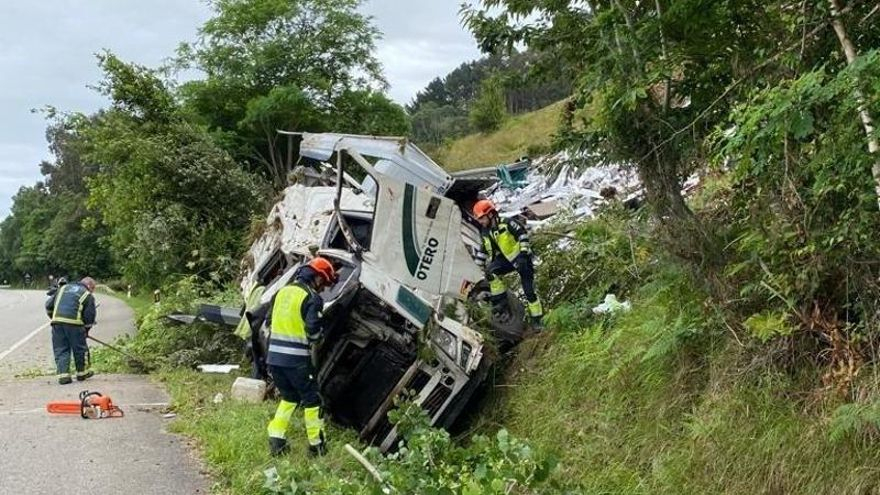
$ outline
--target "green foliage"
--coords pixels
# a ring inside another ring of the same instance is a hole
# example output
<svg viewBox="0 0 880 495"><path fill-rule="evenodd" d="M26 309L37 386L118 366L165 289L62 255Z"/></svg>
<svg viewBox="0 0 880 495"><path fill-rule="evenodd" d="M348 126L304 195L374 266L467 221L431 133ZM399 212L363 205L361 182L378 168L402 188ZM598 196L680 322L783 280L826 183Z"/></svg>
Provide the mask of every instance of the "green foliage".
<svg viewBox="0 0 880 495"><path fill-rule="evenodd" d="M438 106L434 101L420 105L418 112L412 113L412 136L415 141L421 144L442 144L444 140L457 138L466 134L470 128L466 112L451 105Z"/></svg>
<svg viewBox="0 0 880 495"><path fill-rule="evenodd" d="M139 286L158 287L180 274L199 274L219 280L230 278L251 215L260 204L258 182L239 168L229 155L217 146L203 130L183 120L176 110L164 104L169 94L155 74L144 68L122 64L113 55L106 55L102 62L108 76L102 86L107 94L114 98L113 107L126 110L108 111L93 121L86 121L81 133L85 142L86 156L90 161L101 164L100 170L89 182L89 205L102 213L102 221L111 230L110 241L112 252L124 278ZM160 118L155 115L158 108L167 113ZM150 120L142 120L141 115L153 114ZM148 93L140 93L141 88L149 88Z"/></svg>
<svg viewBox="0 0 880 495"><path fill-rule="evenodd" d="M385 88L380 64L373 54L378 33L370 18L358 12L360 0L212 0L214 16L202 26L198 43L180 45L177 66L200 69L207 78L185 83L180 90L186 115L209 128L218 143L251 171L266 173L277 190L284 189L290 165L288 159L287 139L277 137L276 130L315 132L325 131L405 134L408 130L408 120L402 109L373 88Z"/></svg>
<svg viewBox="0 0 880 495"><path fill-rule="evenodd" d="M870 52L852 66L833 75L822 69L756 92L732 114L732 130L719 136L718 158L734 158L731 206L723 216L733 260L726 273L739 283L740 295L748 299L745 305L757 308L773 300L773 306L807 321L810 317L845 310L856 324L849 332L871 331L876 313L877 266L860 262L880 255L876 206L877 200L870 172L876 159L867 152L857 116L859 103L855 95L859 87L880 95L879 52ZM817 306L821 314L812 315Z"/></svg>
<svg viewBox="0 0 880 495"><path fill-rule="evenodd" d="M479 95L469 111L469 120L472 127L480 132L489 132L498 129L502 124L507 116L505 102L504 91L500 81L497 77L491 77L482 82Z"/></svg>
<svg viewBox="0 0 880 495"><path fill-rule="evenodd" d="M332 109L332 114L329 119L334 132L354 134L402 136L409 134L410 124L408 117L402 107L392 101L384 94L370 90L347 90L334 99Z"/></svg>
<svg viewBox="0 0 880 495"><path fill-rule="evenodd" d="M216 304L229 303L230 295L221 295L213 292L212 288L193 277L189 277L163 288L160 304L142 304L138 316L138 332L132 337L121 338L114 344L136 357L151 369L180 367L191 368L198 364L211 363L237 363L243 360L243 343L230 329L220 328L212 324L196 322L190 325L174 324L165 317L169 314L195 314L201 301ZM131 363L126 357L105 349L99 349L94 360L98 369L102 371L129 371L131 366L136 371L144 371L135 363Z"/></svg>
<svg viewBox="0 0 880 495"><path fill-rule="evenodd" d="M536 250L540 253L536 279L542 297L550 308L572 302L577 306L581 300L586 299L598 305L606 293L613 292L622 300L626 298L643 280L650 270L654 249L645 233L643 221L637 215L615 206L596 219L577 224L571 233L561 235L554 226L534 234ZM566 220L562 219L558 225L564 226Z"/></svg>
<svg viewBox="0 0 880 495"><path fill-rule="evenodd" d="M786 314L772 311L766 311L750 316L744 323L744 325L751 335L757 338L763 342L766 342L776 337L782 337L790 335L797 329L789 322Z"/></svg>
<svg viewBox="0 0 880 495"><path fill-rule="evenodd" d="M801 71L840 61L839 48L832 33L815 36L805 33L828 20L827 2L809 2L792 9L788 2L683 0L650 2L619 0L608 2L524 2L516 0L483 0L478 6L464 5L461 15L485 52L510 52L519 44L552 54L574 73L575 95L562 136L562 143L594 153L600 160L635 165L646 188L647 198L661 224L667 227L670 250L701 267L723 264L718 239L690 210L681 195L681 180L706 162L706 139L720 126L726 126L728 115L738 102L745 102L753 90L774 85ZM869 15L868 5L853 5L856 11L847 19L851 39L859 39L864 47L876 47L879 34L876 23L848 22ZM816 127L804 112L796 122L795 131L801 136ZM854 113L849 122L857 124Z"/></svg>
<svg viewBox="0 0 880 495"><path fill-rule="evenodd" d="M828 437L834 442L840 442L846 439L858 438L860 437L869 442L874 440L880 432L880 404L874 403L865 404L857 403L850 403L839 406L832 414Z"/></svg>
<svg viewBox="0 0 880 495"><path fill-rule="evenodd" d="M589 315L591 288L583 287L553 308L544 336L524 342L508 373L498 378L496 394L484 408L483 429L493 431L500 423L514 435L528 438L533 446L559 456L560 464L543 493L622 493L634 494L727 493L855 493L880 481L873 467L880 458L875 447L877 426L875 405L837 407L835 400L828 410L814 392L823 372L809 367L794 374L760 365L760 348L739 346L710 308L707 298L689 273L661 258L642 272L641 287L628 292L634 309L610 318ZM864 384L873 391L877 381Z"/></svg>
<svg viewBox="0 0 880 495"><path fill-rule="evenodd" d="M559 117L562 104L558 103L533 112L515 116L507 119L500 129L491 133L475 133L453 140L447 140L440 146L432 149L422 146L436 161L450 171L463 170L478 167L494 166L503 163L511 163L537 149L553 150L554 134L559 124ZM467 116L451 117L450 125L462 125L461 133L467 128ZM414 117L413 126L422 125Z"/></svg>
<svg viewBox="0 0 880 495"><path fill-rule="evenodd" d="M322 119L319 110L309 98L307 94L295 86L280 86L272 89L267 95L258 97L248 101L245 116L239 123L240 127L252 132L263 134L270 138L275 136L278 129L290 129L319 130L322 125Z"/></svg>
<svg viewBox="0 0 880 495"><path fill-rule="evenodd" d="M438 145L449 139L456 139L471 131L468 121L468 112L477 98L484 81L494 76L499 78L504 89L506 110L513 115L534 111L567 97L571 94L571 83L565 70L550 55L533 52L522 52L506 57L494 55L462 64L445 76L435 78L423 90L419 91L407 107L413 122L412 138L418 143ZM546 77L538 76L535 67L552 66L547 72Z"/></svg>
<svg viewBox="0 0 880 495"><path fill-rule="evenodd" d="M294 84L306 90L320 92L331 98L347 89L377 82L383 83L380 66L373 53L378 32L369 18L358 12L360 0L212 0L210 4L216 14L203 25L198 43L180 45L179 63L199 68L209 75L208 79L254 90L254 95L268 93L272 88Z"/></svg>
<svg viewBox="0 0 880 495"><path fill-rule="evenodd" d="M452 441L447 431L432 428L428 417L419 406L406 402L388 416L397 426L404 440L398 451L385 457L374 448L367 450L367 456L382 476L382 482L365 482L354 477L341 477L338 472L328 472L305 465L280 474L278 469L267 471L266 492L289 495L316 493L338 495L367 495L379 493L404 493L466 495L481 495L517 493L539 493L534 490L542 485L555 468L555 460L540 453L502 429L491 438L484 436L475 436L468 446L462 446Z"/></svg>

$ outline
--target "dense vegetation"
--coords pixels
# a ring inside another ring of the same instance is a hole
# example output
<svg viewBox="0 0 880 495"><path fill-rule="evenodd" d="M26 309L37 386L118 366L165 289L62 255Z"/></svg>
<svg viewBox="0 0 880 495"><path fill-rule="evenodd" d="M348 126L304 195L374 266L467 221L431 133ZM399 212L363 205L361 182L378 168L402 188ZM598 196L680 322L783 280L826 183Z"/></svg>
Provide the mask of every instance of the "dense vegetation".
<svg viewBox="0 0 880 495"><path fill-rule="evenodd" d="M491 55L479 60L464 63L442 78L436 78L415 96L407 108L412 118L412 137L419 144L429 146L440 145L473 132L486 132L496 130L508 116L513 116L539 109L569 96L571 92L570 75L553 58L526 51L500 55Z"/></svg>
<svg viewBox="0 0 880 495"><path fill-rule="evenodd" d="M47 137L56 161L42 164L43 182L22 189L14 199L11 215L0 224L0 277L19 281L26 272L41 281L48 273L123 278L138 289L152 289L191 274L223 283L233 279L253 215L262 216L272 192L285 187L296 145L278 137L276 129L400 135L408 132L409 120L404 109L386 98L381 67L373 53L378 32L369 18L358 12L359 0L213 0L214 16L205 23L196 42L181 45L171 68L151 69L124 62L107 51L97 57L105 78L95 88L108 97L109 107L91 116L47 109L50 124ZM164 75L182 69L199 69L202 78L180 84Z"/></svg>
<svg viewBox="0 0 880 495"><path fill-rule="evenodd" d="M551 309L548 333L524 343L506 374L499 375L475 429L491 435L460 443L424 427L406 406L399 420L413 428L412 448L391 459L368 453L385 475L389 491L438 493L875 493L880 483L876 468L880 386L875 358L880 340L880 221L880 133L872 120L880 114L880 8L861 0L668 0L554 1L488 0L462 8L463 19L489 57L434 81L407 108L413 119L379 92L384 82L373 52L377 33L352 0L214 0L216 16L204 26L198 43L181 46L176 66L201 68L206 77L179 86L156 71L100 56L110 108L90 116L50 112L49 139L56 161L42 165L47 180L19 192L11 216L0 225L0 257L5 276L61 270L100 273L151 286L187 280L210 292L229 280L251 217L286 180L288 148L271 130L278 128L390 133L410 132L430 144L477 129L484 132L479 146L492 147L487 138L511 133L516 121L506 115L542 105L552 86L513 98L503 65L527 59L529 77L569 81L575 95L552 108L561 123L552 145L578 150L587 162L618 162L638 170L649 208L633 213L612 202L595 221L561 220L536 238L540 290ZM341 452L319 464L271 463L252 441L268 413L266 406L207 405L229 382L211 381L179 369L168 374L183 419L178 428L199 438L225 489L250 494L265 481L269 493L379 493L383 489ZM161 365L186 365L208 357L230 357L231 345L202 328L173 336L153 314L131 346L143 355L163 356ZM589 311L609 291L634 303L630 312L602 316ZM702 178L696 197L682 195L682 182L695 173ZM327 472L352 473L353 485L327 479ZM76 246L58 250L60 239Z"/></svg>

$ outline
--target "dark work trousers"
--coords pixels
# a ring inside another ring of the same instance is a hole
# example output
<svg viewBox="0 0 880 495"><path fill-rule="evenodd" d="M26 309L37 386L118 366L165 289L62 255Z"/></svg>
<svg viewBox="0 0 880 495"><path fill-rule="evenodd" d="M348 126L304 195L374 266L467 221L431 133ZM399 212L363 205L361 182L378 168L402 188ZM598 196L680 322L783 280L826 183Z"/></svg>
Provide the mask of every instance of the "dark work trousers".
<svg viewBox="0 0 880 495"><path fill-rule="evenodd" d="M77 373L86 371L86 357L88 349L85 330L83 326L56 323L52 325L52 342L57 371L58 375L69 374L70 356L72 352Z"/></svg>
<svg viewBox="0 0 880 495"><path fill-rule="evenodd" d="M520 253L511 263L502 255L496 256L490 263L487 270L491 277L499 277L511 273L515 271L519 273L524 294L529 302L535 302L538 298L534 288L534 267L532 257L525 253Z"/></svg>
<svg viewBox="0 0 880 495"><path fill-rule="evenodd" d="M321 402L314 370L310 359L304 357L301 359L297 359L291 367L273 365L269 365L269 370L276 386L283 400L307 408L320 406Z"/></svg>

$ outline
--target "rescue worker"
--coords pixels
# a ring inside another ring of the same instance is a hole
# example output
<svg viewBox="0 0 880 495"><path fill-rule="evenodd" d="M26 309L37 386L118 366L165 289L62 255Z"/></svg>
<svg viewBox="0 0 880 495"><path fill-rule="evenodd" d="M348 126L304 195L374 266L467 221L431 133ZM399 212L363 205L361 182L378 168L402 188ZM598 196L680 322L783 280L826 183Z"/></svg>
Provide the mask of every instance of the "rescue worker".
<svg viewBox="0 0 880 495"><path fill-rule="evenodd" d="M543 308L534 288L534 263L527 230L525 226L515 219L501 219L492 201L484 199L475 203L473 213L482 228L481 233L483 249L478 255L477 262L484 266L490 287L490 298L496 311L507 303L507 288L501 277L514 271L519 273L525 295L528 301L528 310L533 328L539 330L543 329Z"/></svg>
<svg viewBox="0 0 880 495"><path fill-rule="evenodd" d="M51 319L53 349L58 375L58 383L64 385L72 382L69 368L70 364L70 355L73 354L77 380L82 381L94 376L93 371L87 369L88 364L86 358L88 351L86 340L88 332L95 323L96 315L96 307L94 295L95 281L90 277L85 277L79 282L69 283L60 287L54 294L47 299L45 306L48 315Z"/></svg>
<svg viewBox="0 0 880 495"><path fill-rule="evenodd" d="M54 296L59 289L61 287L67 284L67 280L65 277L61 277L53 281L55 282L49 285L46 295L49 296Z"/></svg>
<svg viewBox="0 0 880 495"><path fill-rule="evenodd" d="M319 294L323 288L336 281L336 274L333 266L326 258L315 257L296 274L294 283L281 289L274 297L268 323L271 330L268 348L267 363L269 371L281 396L275 415L268 425L269 447L271 455L280 455L290 451L285 435L293 413L298 406L302 406L310 455L325 455L326 449L320 398L312 360L312 347L323 337L322 314L324 301Z"/></svg>

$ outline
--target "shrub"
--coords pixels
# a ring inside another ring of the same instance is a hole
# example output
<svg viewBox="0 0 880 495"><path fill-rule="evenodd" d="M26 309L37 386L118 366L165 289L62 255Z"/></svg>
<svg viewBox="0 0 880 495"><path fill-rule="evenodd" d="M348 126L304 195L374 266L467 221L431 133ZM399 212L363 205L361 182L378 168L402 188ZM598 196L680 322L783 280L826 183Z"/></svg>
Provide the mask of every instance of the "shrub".
<svg viewBox="0 0 880 495"><path fill-rule="evenodd" d="M492 438L478 435L465 447L453 441L447 431L431 427L426 413L417 405L410 402L402 402L398 409L389 413L390 420L396 424L403 439L397 452L386 456L381 455L375 448L368 449L367 456L374 465L382 478L382 482L364 483L350 477L343 478L337 473L312 468L309 464L279 473L277 467L266 472L266 491L275 494L294 495L318 493L332 495L370 495L379 493L473 495L499 495L512 493L523 494L540 493L534 489L542 486L556 466L556 461L512 436L505 430L499 430Z"/></svg>

